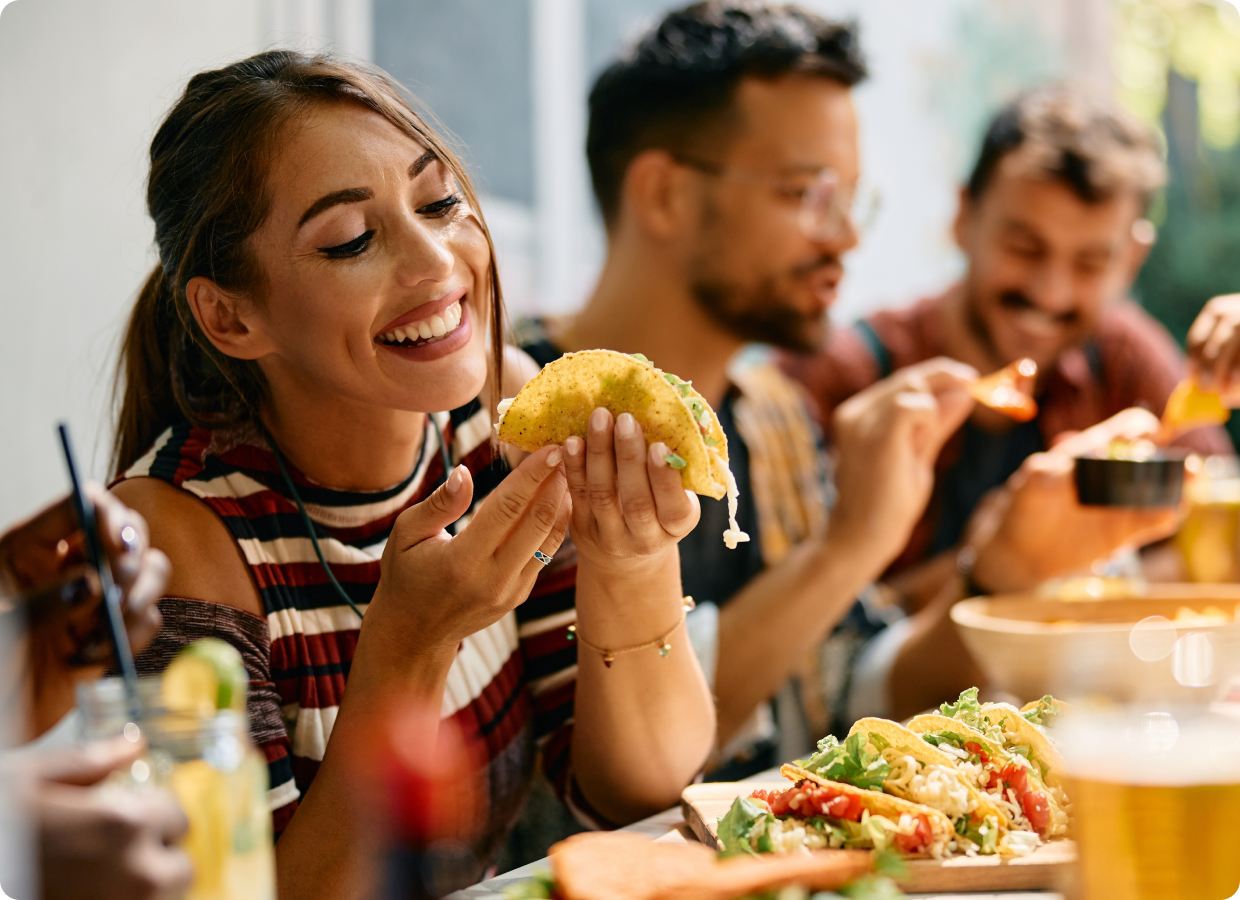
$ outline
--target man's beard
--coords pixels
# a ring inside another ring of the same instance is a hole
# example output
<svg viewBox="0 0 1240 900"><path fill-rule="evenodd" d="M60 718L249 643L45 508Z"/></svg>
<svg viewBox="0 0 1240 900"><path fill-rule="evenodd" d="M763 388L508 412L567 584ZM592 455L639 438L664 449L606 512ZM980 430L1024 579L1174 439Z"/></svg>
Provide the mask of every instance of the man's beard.
<svg viewBox="0 0 1240 900"><path fill-rule="evenodd" d="M697 276L690 284L690 292L702 310L724 329L742 341L763 343L798 352L813 352L821 346L828 324L827 314L806 316L795 309L788 298L780 292L776 278L764 278L753 287ZM822 267L839 264L837 257L824 257L793 271L793 278L802 277Z"/></svg>

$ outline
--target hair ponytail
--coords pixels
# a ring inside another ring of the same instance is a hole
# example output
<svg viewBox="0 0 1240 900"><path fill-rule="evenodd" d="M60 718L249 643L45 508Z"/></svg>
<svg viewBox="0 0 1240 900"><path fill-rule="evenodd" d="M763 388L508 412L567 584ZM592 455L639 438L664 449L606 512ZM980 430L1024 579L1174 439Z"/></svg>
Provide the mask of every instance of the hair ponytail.
<svg viewBox="0 0 1240 900"><path fill-rule="evenodd" d="M261 53L221 69L195 74L157 131L151 143L147 206L154 223L160 262L139 293L122 345L114 391L118 418L113 448L115 472L119 476L143 454L167 427L182 422L221 428L255 420L267 394L267 383L257 363L225 356L208 341L190 310L184 287L196 276L208 277L225 289L261 302L263 275L248 249L248 240L265 220L270 205L265 179L283 127L319 102L349 102L363 105L436 154L453 175L478 220L490 248L491 386L496 397L502 376L505 319L493 243L468 176L456 156L413 107L401 88L380 70L326 56L284 50Z"/></svg>
<svg viewBox="0 0 1240 900"><path fill-rule="evenodd" d="M168 315L172 305L171 295L162 266L157 264L141 289L125 330L116 375L117 394L123 385L123 396L118 397L117 424L113 446L113 454L117 476L135 462L150 446L165 426L178 419L178 408L171 384L168 348L175 339L172 328L180 326L178 317Z"/></svg>

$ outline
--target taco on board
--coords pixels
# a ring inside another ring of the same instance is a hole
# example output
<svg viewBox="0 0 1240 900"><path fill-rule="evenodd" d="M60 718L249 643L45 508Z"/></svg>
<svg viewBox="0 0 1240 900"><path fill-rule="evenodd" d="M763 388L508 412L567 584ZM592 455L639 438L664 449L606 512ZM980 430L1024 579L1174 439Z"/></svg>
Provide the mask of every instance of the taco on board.
<svg viewBox="0 0 1240 900"><path fill-rule="evenodd" d="M639 422L648 445L662 441L669 449L668 464L680 470L684 487L697 493L717 499L728 498L730 527L724 532L724 542L731 548L750 538L736 525L736 503L739 492L728 464L727 439L712 408L691 384L659 369L642 355L630 355L608 350L591 350L568 353L547 365L512 398L499 402L498 440L530 452L574 435L585 439L589 417L595 408L604 407L616 416L628 411Z"/></svg>
<svg viewBox="0 0 1240 900"><path fill-rule="evenodd" d="M747 797L737 797L728 813L719 820L718 833L725 855L770 853L783 854L829 848L894 849L907 856L940 858L946 855L955 832L949 819L938 810L878 791L829 780L790 763L781 767L781 774L795 783L786 790L756 790Z"/></svg>
<svg viewBox="0 0 1240 900"><path fill-rule="evenodd" d="M996 803L1007 808L1014 829L1034 831L1043 838L1058 836L1067 832L1069 800L1064 789L1064 762L1049 735L1034 721L1049 722L1063 711L1065 705L1048 696L1027 706L1024 712L1004 703L978 703L976 687L962 693L955 704L942 704L939 714L918 716L909 722L909 728L940 748L962 756L961 766L974 777L980 789L994 797Z"/></svg>

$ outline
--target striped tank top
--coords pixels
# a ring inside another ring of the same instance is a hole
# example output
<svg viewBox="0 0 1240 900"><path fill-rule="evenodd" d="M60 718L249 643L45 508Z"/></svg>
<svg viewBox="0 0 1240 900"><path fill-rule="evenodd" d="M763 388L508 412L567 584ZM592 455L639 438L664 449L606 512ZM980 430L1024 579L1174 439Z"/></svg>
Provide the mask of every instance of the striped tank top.
<svg viewBox="0 0 1240 900"><path fill-rule="evenodd" d="M270 780L269 798L276 838L292 818L322 759L344 691L361 621L332 588L265 438L255 432L222 432L183 424L167 429L147 452L119 478L156 477L198 497L221 518L242 553L263 602L264 618L191 598L163 598L159 604L165 621L155 641L138 658L141 672L161 672L182 645L201 637L214 636L230 641L241 652L251 679L247 705L252 737L267 758ZM491 810L488 832L480 839L479 857L489 858L521 810L539 750L546 777L572 812L588 826L607 825L586 803L571 774L570 751L577 648L566 637L566 626L575 620L575 554L568 542L544 572L524 605L462 643L448 677L441 717L454 720L470 746L470 758L485 761L484 777ZM445 479L439 441L447 441L453 465L464 463L474 476L475 506L503 479L508 467L492 450L488 412L476 400L458 410L430 417L418 464L403 482L375 493L338 491L312 483L285 460L334 576L363 612L379 582L382 551L398 514L429 496Z"/></svg>

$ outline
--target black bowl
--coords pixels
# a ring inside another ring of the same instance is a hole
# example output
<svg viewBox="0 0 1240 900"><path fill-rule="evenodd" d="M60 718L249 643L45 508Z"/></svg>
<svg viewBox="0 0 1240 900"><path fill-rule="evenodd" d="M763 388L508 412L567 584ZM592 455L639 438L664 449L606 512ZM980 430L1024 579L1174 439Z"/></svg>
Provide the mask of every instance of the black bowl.
<svg viewBox="0 0 1240 900"><path fill-rule="evenodd" d="M1156 456L1145 460L1116 459L1092 457L1076 457L1074 471L1078 500L1083 505L1133 507L1174 507L1180 504L1187 453L1161 449Z"/></svg>

